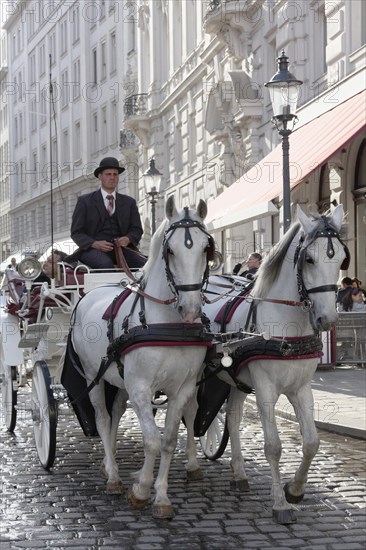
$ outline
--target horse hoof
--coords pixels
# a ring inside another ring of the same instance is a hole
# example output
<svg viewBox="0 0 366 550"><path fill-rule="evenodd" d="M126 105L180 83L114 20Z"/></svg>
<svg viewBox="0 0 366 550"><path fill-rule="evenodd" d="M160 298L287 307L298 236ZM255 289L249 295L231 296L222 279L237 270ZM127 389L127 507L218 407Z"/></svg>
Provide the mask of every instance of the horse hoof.
<svg viewBox="0 0 366 550"><path fill-rule="evenodd" d="M149 501L148 499L142 500L143 499L138 499L133 492L133 488L130 488L128 492L127 498L128 502L132 509L136 510L140 510L145 508L147 505Z"/></svg>
<svg viewBox="0 0 366 550"><path fill-rule="evenodd" d="M187 470L187 480L188 482L199 481L203 480L204 478L203 472L201 468L199 468L195 470Z"/></svg>
<svg viewBox="0 0 366 550"><path fill-rule="evenodd" d="M292 504L296 504L300 503L303 499L304 497L304 493L299 495L293 495L290 491L290 484L288 483L286 483L283 488L285 496L287 502Z"/></svg>
<svg viewBox="0 0 366 550"><path fill-rule="evenodd" d="M284 509L282 510L273 510L272 512L272 516L276 523L284 525L295 523L297 522L297 519L294 510L288 509Z"/></svg>
<svg viewBox="0 0 366 550"><path fill-rule="evenodd" d="M155 519L173 519L175 514L172 505L168 504L162 505L164 504L158 505L154 504L153 507L152 514Z"/></svg>
<svg viewBox="0 0 366 550"><path fill-rule="evenodd" d="M118 481L113 481L107 482L106 489L106 493L110 495L119 495L123 493L123 485L121 480L116 480Z"/></svg>
<svg viewBox="0 0 366 550"><path fill-rule="evenodd" d="M243 492L250 492L250 488L249 483L247 479L242 479L238 480L231 480L230 483L230 489L234 491Z"/></svg>

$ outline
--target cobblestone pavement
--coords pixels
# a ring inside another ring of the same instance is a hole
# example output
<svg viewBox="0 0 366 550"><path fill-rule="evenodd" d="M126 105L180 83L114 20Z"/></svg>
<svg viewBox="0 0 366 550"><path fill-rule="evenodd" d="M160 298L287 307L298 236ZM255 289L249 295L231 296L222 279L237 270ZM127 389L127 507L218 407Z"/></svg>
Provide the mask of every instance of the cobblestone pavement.
<svg viewBox="0 0 366 550"><path fill-rule="evenodd" d="M274 524L271 518L270 489L270 473L263 451L263 438L258 416L252 405L247 405L241 436L251 488L251 494L240 494L230 488L229 446L220 461L211 462L204 459L200 450L200 460L205 472L205 480L187 484L185 480L184 456L185 434L183 427L180 432L178 447L172 464L169 491L177 515L171 522L152 518L151 507L137 512L130 510L125 497L106 496L104 482L98 471L102 456L102 447L98 438L85 438L71 410L66 408L60 414L57 432L57 454L54 468L48 473L39 464L33 441L33 428L28 413L20 411L15 435L8 434L2 427L0 444L2 480L0 539L1 550L33 549L126 550L153 550L157 549L192 550L272 549L353 550L366 548L365 459L365 442L321 431L321 446L310 471L308 488L303 503L297 506L298 523L287 526ZM131 486L131 473L140 467L142 459L141 435L134 413L129 408L120 425L118 448L118 463L125 488ZM283 448L281 467L284 480L289 479L299 461L301 452L298 426L288 420L278 419ZM157 418L161 426L165 415L161 410Z"/></svg>

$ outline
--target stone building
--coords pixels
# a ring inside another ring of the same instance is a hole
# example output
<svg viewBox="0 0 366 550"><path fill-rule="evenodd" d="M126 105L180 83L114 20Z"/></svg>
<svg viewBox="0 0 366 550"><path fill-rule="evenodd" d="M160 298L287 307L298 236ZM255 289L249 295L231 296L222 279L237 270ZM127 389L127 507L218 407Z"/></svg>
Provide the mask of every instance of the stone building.
<svg viewBox="0 0 366 550"><path fill-rule="evenodd" d="M142 176L152 156L164 179L157 205L157 222L164 218L164 199L173 193L179 206L194 205L203 197L209 204L208 223L223 254L225 272L254 249L263 252L281 237L282 225L282 158L279 134L271 122L272 109L265 84L277 70L277 58L284 49L290 61L290 69L303 84L298 105L298 121L290 137L291 203L307 209L324 211L340 202L346 207L348 222L346 240L353 256L349 273L365 280L366 159L365 114L366 4L361 0L270 0L164 0L106 1L46 0L42 2L17 0L5 23L9 47L9 80L19 92L11 101L11 158L17 173L11 173L11 240L21 243L24 236L35 235L42 246L50 233L50 203L54 204L55 240L68 239L71 214L78 194L95 188L96 182L90 175L101 156L116 155L128 170L119 187L137 198L145 231L142 246L146 252L151 232L151 208L144 191ZM52 81L59 94L54 112L48 113L49 68L48 53L52 52ZM49 147L49 122L51 121L52 143Z"/></svg>

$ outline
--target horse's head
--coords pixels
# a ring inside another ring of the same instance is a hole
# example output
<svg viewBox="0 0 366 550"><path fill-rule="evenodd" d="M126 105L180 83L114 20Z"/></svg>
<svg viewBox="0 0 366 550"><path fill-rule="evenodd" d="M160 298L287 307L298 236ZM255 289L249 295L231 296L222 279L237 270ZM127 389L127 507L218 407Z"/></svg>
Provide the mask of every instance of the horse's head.
<svg viewBox="0 0 366 550"><path fill-rule="evenodd" d="M340 235L344 215L343 206L339 204L331 215L313 216L308 217L298 205L297 215L302 227L301 237L295 258L296 262L298 283L300 295L303 300L307 300L311 303L310 314L310 320L314 330L326 331L338 320L335 304L335 295L340 269L347 269L349 262L349 250L341 240Z"/></svg>
<svg viewBox="0 0 366 550"><path fill-rule="evenodd" d="M166 208L167 225L163 242L163 256L168 284L177 298L177 308L184 322L193 322L201 315L202 297L202 287L208 273L208 261L212 259L214 250L214 243L212 237L208 234L203 222L207 214L207 205L201 199L196 210L191 210L186 207L178 213L172 196L167 199Z"/></svg>

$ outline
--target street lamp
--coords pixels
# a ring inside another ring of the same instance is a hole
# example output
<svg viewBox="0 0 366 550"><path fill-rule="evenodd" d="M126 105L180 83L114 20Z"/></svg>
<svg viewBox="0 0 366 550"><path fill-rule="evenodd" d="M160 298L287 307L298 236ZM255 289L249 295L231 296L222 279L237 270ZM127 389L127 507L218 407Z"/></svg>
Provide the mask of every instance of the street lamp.
<svg viewBox="0 0 366 550"><path fill-rule="evenodd" d="M155 167L155 159L151 157L149 167L143 174L145 189L146 196L149 197L151 206L152 222L151 226L152 228L152 236L155 232L156 228L156 221L155 206L157 202L157 198L159 194L162 175Z"/></svg>
<svg viewBox="0 0 366 550"><path fill-rule="evenodd" d="M288 71L288 59L283 49L281 55L278 59L278 72L265 85L269 90L273 111L273 115L272 120L282 138L283 162L283 208L284 232L287 231L291 223L290 184L289 161L289 137L298 119L296 115L296 107L302 81L297 80L295 76Z"/></svg>

